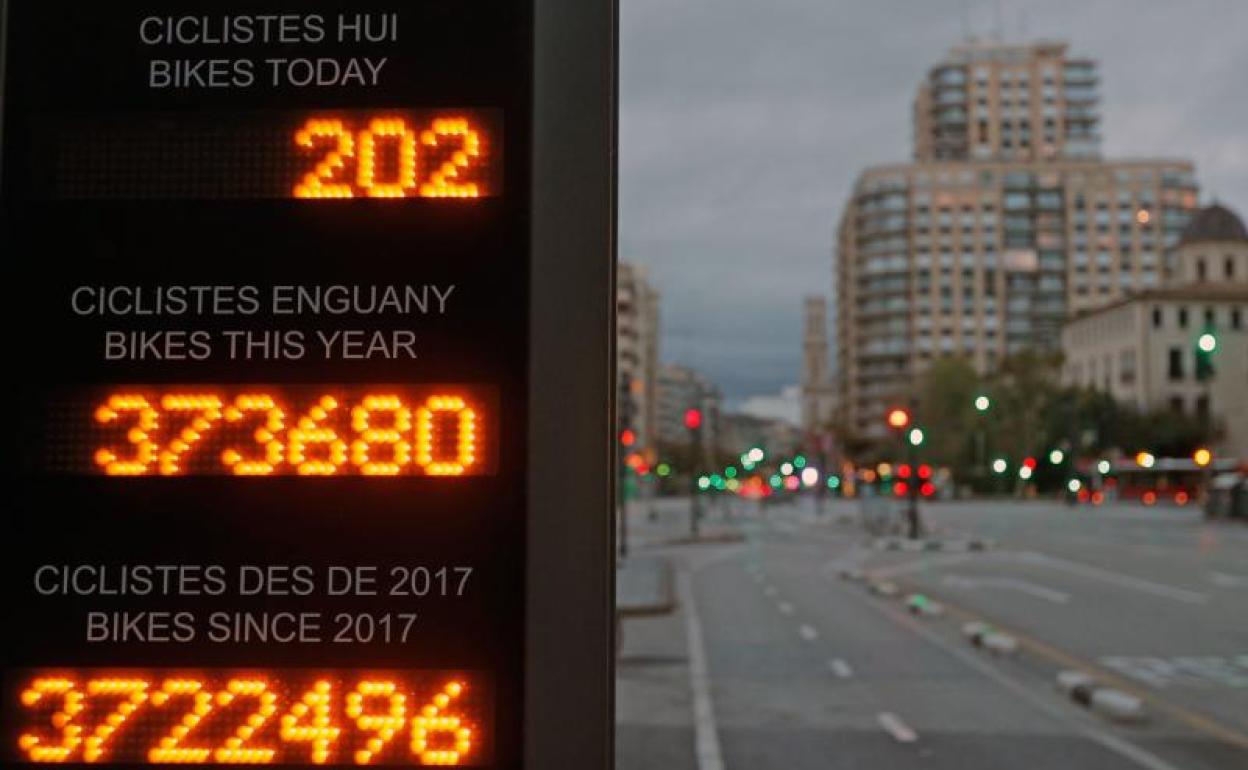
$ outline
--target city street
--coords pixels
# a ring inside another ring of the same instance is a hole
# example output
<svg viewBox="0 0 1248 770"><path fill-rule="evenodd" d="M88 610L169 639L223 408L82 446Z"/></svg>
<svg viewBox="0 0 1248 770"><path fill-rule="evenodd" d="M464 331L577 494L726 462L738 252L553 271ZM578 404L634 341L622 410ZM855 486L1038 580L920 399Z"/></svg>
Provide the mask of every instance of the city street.
<svg viewBox="0 0 1248 770"><path fill-rule="evenodd" d="M688 500L633 505L629 517L631 560L667 559L674 569L675 612L625 619L618 668L617 756L622 770L650 768L997 768L1001 767L1190 770L1242 767L1248 760L1248 527L1203 522L1195 509L1118 506L1069 508L1052 502L942 502L924 506L931 535L921 546L865 534L852 501L827 502L818 516L812 498L760 509L750 502L717 503L707 514L699 542L689 542ZM1072 694L1058 685L1058 676L1095 683ZM973 622L991 627L973 644L964 627Z"/></svg>

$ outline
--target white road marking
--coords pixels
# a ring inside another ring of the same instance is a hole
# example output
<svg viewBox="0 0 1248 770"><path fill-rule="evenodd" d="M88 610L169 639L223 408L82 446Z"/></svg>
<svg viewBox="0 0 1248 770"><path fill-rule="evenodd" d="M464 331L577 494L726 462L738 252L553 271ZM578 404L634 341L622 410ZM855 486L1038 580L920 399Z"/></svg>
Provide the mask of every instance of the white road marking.
<svg viewBox="0 0 1248 770"><path fill-rule="evenodd" d="M794 609L793 605L788 602L780 602L777 606L777 608L782 614L789 615L793 613Z"/></svg>
<svg viewBox="0 0 1248 770"><path fill-rule="evenodd" d="M897 741L903 743L912 743L918 740L918 734L908 726L896 715L890 712L883 712L876 715L880 725Z"/></svg>
<svg viewBox="0 0 1248 770"><path fill-rule="evenodd" d="M695 733L695 753L698 770L724 770L724 766L710 689L710 676L707 664L702 627L694 597L692 584L688 573L682 571L678 577L678 587L681 603L685 611L690 687L692 696Z"/></svg>
<svg viewBox="0 0 1248 770"><path fill-rule="evenodd" d="M946 554L938 556L925 555L920 558L889 567L874 569L870 570L872 576L881 579L888 579L914 573L932 571L942 567L959 565L970 560L971 556L967 554Z"/></svg>
<svg viewBox="0 0 1248 770"><path fill-rule="evenodd" d="M1173 600L1191 604L1206 604L1210 600L1207 595L1100 568L1079 563L1041 553L1028 551L1018 554L1016 558L1026 563L1045 566L1072 574L1099 580L1104 582Z"/></svg>
<svg viewBox="0 0 1248 770"><path fill-rule="evenodd" d="M1071 598L1069 594L1022 579L999 577L974 578L956 575L949 575L942 579L942 584L955 588L995 588L1018 591L1034 597L1058 604L1067 604Z"/></svg>
<svg viewBox="0 0 1248 770"><path fill-rule="evenodd" d="M1007 677L964 647L949 642L933 631L886 605L882 605L857 592L842 589L842 593L848 596L910 630L932 643L974 670L979 672L1060 724L1071 726L1093 741L1147 770L1181 770L1175 766L1135 745L1101 730L1076 721L1069 714L1023 685Z"/></svg>
<svg viewBox="0 0 1248 770"><path fill-rule="evenodd" d="M1221 588L1239 588L1248 587L1248 576L1237 575L1228 573L1218 572L1210 572L1207 577L1210 583Z"/></svg>
<svg viewBox="0 0 1248 770"><path fill-rule="evenodd" d="M829 662L829 667L836 676L843 679L847 679L853 677L853 670L847 662L841 659L834 659Z"/></svg>
<svg viewBox="0 0 1248 770"><path fill-rule="evenodd" d="M818 633L811 625L804 624L799 627L799 633L802 638L807 641L815 641L818 637Z"/></svg>

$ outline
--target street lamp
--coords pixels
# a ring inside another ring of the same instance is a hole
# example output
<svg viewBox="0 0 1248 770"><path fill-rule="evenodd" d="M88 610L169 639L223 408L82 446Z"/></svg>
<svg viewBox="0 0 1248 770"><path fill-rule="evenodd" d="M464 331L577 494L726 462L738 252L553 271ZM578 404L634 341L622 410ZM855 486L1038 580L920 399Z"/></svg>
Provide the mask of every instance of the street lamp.
<svg viewBox="0 0 1248 770"><path fill-rule="evenodd" d="M1156 463L1156 457L1151 453L1146 451L1142 451L1137 454L1135 459L1138 466L1145 469L1150 469L1154 467Z"/></svg>
<svg viewBox="0 0 1248 770"><path fill-rule="evenodd" d="M919 428L913 428L908 435L908 439L911 446L917 447L923 444L925 437L924 431Z"/></svg>
<svg viewBox="0 0 1248 770"><path fill-rule="evenodd" d="M988 396L980 394L974 399L974 405L976 410L982 413L988 411L991 406L991 402Z"/></svg>
<svg viewBox="0 0 1248 770"><path fill-rule="evenodd" d="M998 474L1004 474L1008 468L1008 462L1003 458L995 458L992 464L992 470Z"/></svg>
<svg viewBox="0 0 1248 770"><path fill-rule="evenodd" d="M1112 463L1108 460L1103 459L1098 462L1097 467L1098 472L1103 476L1109 474L1112 469Z"/></svg>
<svg viewBox="0 0 1248 770"><path fill-rule="evenodd" d="M1063 461L1065 457L1064 452L1059 449L1054 449L1049 454L1049 460L1052 465L1060 465Z"/></svg>

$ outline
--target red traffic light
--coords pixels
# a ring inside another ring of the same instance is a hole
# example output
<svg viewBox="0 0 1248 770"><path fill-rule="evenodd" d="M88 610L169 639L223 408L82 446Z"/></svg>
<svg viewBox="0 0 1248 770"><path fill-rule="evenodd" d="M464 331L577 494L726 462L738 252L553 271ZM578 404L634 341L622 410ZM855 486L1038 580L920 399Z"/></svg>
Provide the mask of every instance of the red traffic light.
<svg viewBox="0 0 1248 770"><path fill-rule="evenodd" d="M893 493L895 497L904 497L908 494L909 486L905 481L896 481L893 486Z"/></svg>
<svg viewBox="0 0 1248 770"><path fill-rule="evenodd" d="M918 475L920 479L926 480L931 479L933 472L932 467L927 464L921 464L918 468Z"/></svg>
<svg viewBox="0 0 1248 770"><path fill-rule="evenodd" d="M1023 460L1023 466L1033 470L1037 468L1038 462L1034 457L1028 457Z"/></svg>
<svg viewBox="0 0 1248 770"><path fill-rule="evenodd" d="M908 464L903 464L897 467L897 476L902 479L909 479L912 474L911 466Z"/></svg>
<svg viewBox="0 0 1248 770"><path fill-rule="evenodd" d="M699 428L702 423L702 415L700 410L696 409L689 409L685 412L684 419L684 423L687 429L692 430Z"/></svg>
<svg viewBox="0 0 1248 770"><path fill-rule="evenodd" d="M920 490L920 494L924 497L932 497L935 493L936 489L934 484L929 481L922 483Z"/></svg>
<svg viewBox="0 0 1248 770"><path fill-rule="evenodd" d="M630 429L624 429L620 435L620 441L623 446L630 447L636 443L636 433Z"/></svg>
<svg viewBox="0 0 1248 770"><path fill-rule="evenodd" d="M892 408L887 415L887 423L891 428L899 430L908 427L911 421L911 416L908 410L901 408Z"/></svg>

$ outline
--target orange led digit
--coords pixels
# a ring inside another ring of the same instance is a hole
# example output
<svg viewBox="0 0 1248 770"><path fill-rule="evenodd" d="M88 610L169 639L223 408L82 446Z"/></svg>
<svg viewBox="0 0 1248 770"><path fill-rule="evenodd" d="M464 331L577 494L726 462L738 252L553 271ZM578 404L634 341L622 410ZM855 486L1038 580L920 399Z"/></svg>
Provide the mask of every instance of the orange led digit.
<svg viewBox="0 0 1248 770"><path fill-rule="evenodd" d="M120 698L116 706L84 741L83 761L90 763L99 762L105 757L106 744L116 731L122 727L132 714L148 701L148 691L151 683L142 679L108 678L110 679L93 679L87 682L87 696L92 699L97 699L102 696Z"/></svg>
<svg viewBox="0 0 1248 770"><path fill-rule="evenodd" d="M358 134L359 156L357 180L359 187L372 197L390 198L403 197L416 188L416 173L417 159L416 136L409 130L405 121L400 118L374 118L367 129ZM377 181L378 139L393 139L397 149L397 159L396 182L386 183Z"/></svg>
<svg viewBox="0 0 1248 770"><path fill-rule="evenodd" d="M233 404L227 407L224 412L227 423L238 423L251 413L263 413L265 422L254 430L253 437L255 442L264 448L262 459L250 459L235 447L223 449L220 460L237 476L265 476L273 474L277 466L284 462L285 446L277 437L285 430L285 411L278 407L273 397L268 394L242 394L235 398Z"/></svg>
<svg viewBox="0 0 1248 770"><path fill-rule="evenodd" d="M417 462L428 474L438 476L462 476L476 461L476 412L465 403L463 398L452 395L434 395L418 410L416 435L417 447ZM450 459L436 451L440 436L439 417L448 414L454 417L454 452Z"/></svg>
<svg viewBox="0 0 1248 770"><path fill-rule="evenodd" d="M161 707L173 701L191 699L191 707L148 754L149 761L153 763L188 764L200 764L208 762L212 753L210 748L189 748L181 745L191 732L214 708L212 692L205 690L203 681L189 679L166 679L158 690L151 695L152 706Z"/></svg>
<svg viewBox="0 0 1248 770"><path fill-rule="evenodd" d="M329 681L319 680L299 700L292 704L288 713L282 716L280 737L282 741L294 743L310 743L312 761L317 764L324 764L331 758L333 745L337 742L342 732L340 728L332 724L330 713L331 708L332 686Z"/></svg>
<svg viewBox="0 0 1248 770"><path fill-rule="evenodd" d="M322 426L331 413L338 409L338 401L331 396L323 396L299 421L297 427L288 430L287 460L297 468L300 475L334 475L347 459L347 446L334 429ZM325 448L324 456L318 459L310 456L310 448L318 446Z"/></svg>
<svg viewBox="0 0 1248 770"><path fill-rule="evenodd" d="M461 759L471 751L473 735L471 728L464 724L460 717L447 713L448 706L464 692L464 685L458 681L449 682L433 699L431 703L425 705L417 715L412 718L411 747L412 754L419 757L423 765L459 765ZM434 747L434 737L441 733L447 734L451 740L449 747L441 748Z"/></svg>
<svg viewBox="0 0 1248 770"><path fill-rule="evenodd" d="M277 711L277 695L269 690L268 683L262 680L250 680L232 679L216 697L218 707L228 707L236 698L247 698L256 701L256 707L236 729L234 735L226 739L224 747L217 748L213 753L213 760L223 764L268 764L272 762L277 750L270 748L256 748L246 746L256 732L262 729L269 720Z"/></svg>
<svg viewBox="0 0 1248 770"><path fill-rule="evenodd" d="M49 696L59 698L60 709L51 715L50 722L60 733L59 739L54 744L33 733L21 733L18 739L18 747L32 762L49 763L67 763L82 743L82 727L74 722L75 718L83 709L84 694L76 688L75 681L62 678L34 679L21 694L21 703L28 708L35 707Z"/></svg>
<svg viewBox="0 0 1248 770"><path fill-rule="evenodd" d="M354 157L355 151L355 139L340 120L326 120L310 119L294 134L295 143L301 147L312 149L323 144L322 139L330 139L335 149L328 151L312 171L304 175L301 182L294 187L293 194L295 198L353 198L354 192L350 185L331 181L346 166L345 159Z"/></svg>
<svg viewBox="0 0 1248 770"><path fill-rule="evenodd" d="M179 458L203 438L203 436L214 424L222 419L221 399L215 395L199 394L168 394L161 397L161 410L167 415L186 411L193 415L191 421L171 440L159 451L159 466L161 475L176 475L180 473Z"/></svg>
<svg viewBox="0 0 1248 770"><path fill-rule="evenodd" d="M111 448L101 448L94 454L95 462L104 468L107 474L118 476L136 476L148 473L156 457L158 447L149 434L158 427L159 414L142 395L118 394L109 398L107 402L95 411L95 421L102 425L109 425L121 419L124 414L131 413L135 414L135 422L126 432L126 440L135 448L129 458L124 458Z"/></svg>
<svg viewBox="0 0 1248 770"><path fill-rule="evenodd" d="M386 746L405 725L407 720L406 696L398 691L394 681L366 681L359 683L354 691L347 695L345 714L362 731L373 733L364 746L356 751L354 756L356 764L364 765L372 763L374 757L382 752ZM384 701L383 710L379 712L370 712L366 710L370 703L379 699Z"/></svg>
<svg viewBox="0 0 1248 770"><path fill-rule="evenodd" d="M358 437L351 445L351 460L366 475L396 476L411 460L411 444L406 440L412 429L412 413L399 397L394 395L370 395L365 396L361 404L352 410L352 427ZM374 424L374 415L391 414L391 423L389 427L379 427ZM377 460L375 450L379 447L388 447L390 460Z"/></svg>
<svg viewBox="0 0 1248 770"><path fill-rule="evenodd" d="M481 153L481 136L465 118L441 118L435 120L430 128L421 133L421 145L431 149L440 147L444 137L453 142L458 138L459 146L448 160L439 165L429 176L427 181L420 186L420 194L426 197L449 198L475 198L481 196L478 184L457 182L461 169L466 169Z"/></svg>

